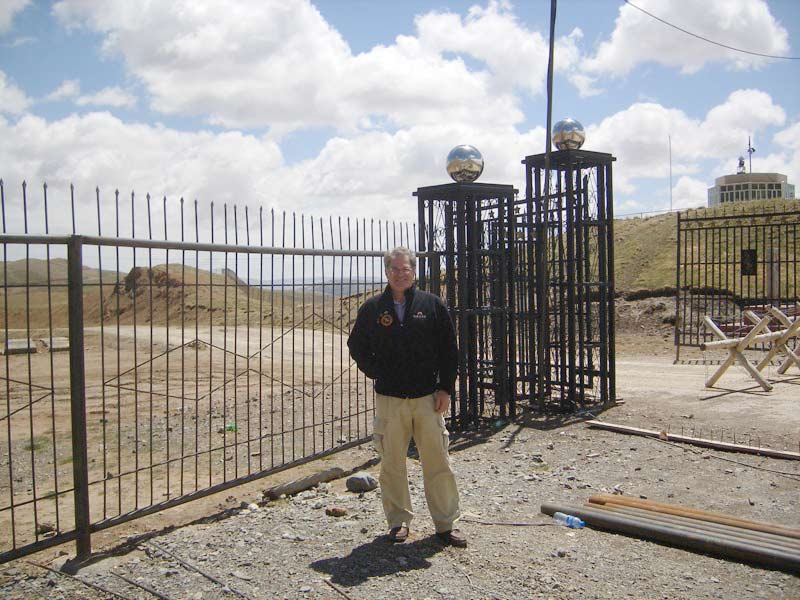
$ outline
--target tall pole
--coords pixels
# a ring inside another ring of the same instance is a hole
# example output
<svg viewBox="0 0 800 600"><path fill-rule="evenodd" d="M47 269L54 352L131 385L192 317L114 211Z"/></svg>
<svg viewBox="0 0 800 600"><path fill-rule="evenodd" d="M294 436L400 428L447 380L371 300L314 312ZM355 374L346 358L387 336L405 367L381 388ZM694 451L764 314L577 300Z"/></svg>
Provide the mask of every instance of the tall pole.
<svg viewBox="0 0 800 600"><path fill-rule="evenodd" d="M672 166L671 143L671 135L668 136L669 150L669 184L670 206L670 213L673 208L673 196L672 173Z"/></svg>
<svg viewBox="0 0 800 600"><path fill-rule="evenodd" d="M549 196L549 176L551 149L552 142L551 138L552 118L552 102L553 80L554 48L555 22L556 18L557 0L551 0L549 52L547 75L547 110L545 162L546 180L546 184L545 197Z"/></svg>
<svg viewBox="0 0 800 600"><path fill-rule="evenodd" d="M749 157L749 172L752 173L752 155L755 151L751 144L751 139L749 135L748 138L748 146L747 150Z"/></svg>

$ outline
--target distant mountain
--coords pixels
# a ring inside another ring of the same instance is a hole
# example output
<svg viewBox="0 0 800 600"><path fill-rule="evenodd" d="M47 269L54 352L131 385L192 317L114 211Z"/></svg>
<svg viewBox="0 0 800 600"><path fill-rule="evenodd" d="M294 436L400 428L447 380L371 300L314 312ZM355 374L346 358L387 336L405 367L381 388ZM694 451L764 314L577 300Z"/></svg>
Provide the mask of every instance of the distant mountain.
<svg viewBox="0 0 800 600"><path fill-rule="evenodd" d="M49 262L49 274L48 272L48 260L31 258L27 262L26 269L26 259L11 261L4 264L0 261L0 285L6 284L6 275L8 285L25 285L26 281L32 285L46 285L49 281L51 285L62 285L68 282L67 260L63 258L52 258ZM101 271L90 267L83 267L83 275L84 283L96 283L100 281ZM124 274L108 270L102 270L102 278L104 282L108 282L124 278Z"/></svg>

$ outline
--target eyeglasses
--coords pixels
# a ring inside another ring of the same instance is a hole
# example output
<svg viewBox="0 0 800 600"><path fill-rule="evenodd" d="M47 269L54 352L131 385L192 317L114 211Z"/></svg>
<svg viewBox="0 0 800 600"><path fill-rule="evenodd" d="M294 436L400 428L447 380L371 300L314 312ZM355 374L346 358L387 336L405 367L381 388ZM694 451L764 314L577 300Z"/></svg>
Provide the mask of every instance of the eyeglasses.
<svg viewBox="0 0 800 600"><path fill-rule="evenodd" d="M398 275L404 274L408 274L413 272L413 269L409 267L400 267L402 268L394 267L389 267L389 271L393 274Z"/></svg>

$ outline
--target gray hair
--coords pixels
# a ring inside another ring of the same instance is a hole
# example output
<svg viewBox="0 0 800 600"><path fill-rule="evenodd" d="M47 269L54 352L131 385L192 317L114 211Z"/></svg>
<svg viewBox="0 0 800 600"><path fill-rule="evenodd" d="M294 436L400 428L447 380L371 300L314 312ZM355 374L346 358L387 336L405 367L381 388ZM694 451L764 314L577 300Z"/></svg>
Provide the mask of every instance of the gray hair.
<svg viewBox="0 0 800 600"><path fill-rule="evenodd" d="M383 257L384 264L386 271L390 268L392 260L397 257L407 257L410 266L415 272L417 267L417 258L415 252L405 247L400 246L386 252Z"/></svg>

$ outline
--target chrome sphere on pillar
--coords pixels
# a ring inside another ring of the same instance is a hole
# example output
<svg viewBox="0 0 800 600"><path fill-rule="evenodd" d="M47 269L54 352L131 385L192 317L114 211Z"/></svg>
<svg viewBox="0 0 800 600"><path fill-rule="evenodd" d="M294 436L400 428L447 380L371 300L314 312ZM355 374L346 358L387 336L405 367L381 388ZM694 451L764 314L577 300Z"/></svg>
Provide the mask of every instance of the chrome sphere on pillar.
<svg viewBox="0 0 800 600"><path fill-rule="evenodd" d="M564 118L555 124L552 131L552 142L558 150L575 150L580 149L585 140L585 130L580 122L571 118Z"/></svg>
<svg viewBox="0 0 800 600"><path fill-rule="evenodd" d="M453 180L459 183L470 183L475 181L482 173L484 166L484 160L479 150L473 146L469 145L458 145L451 150L447 157L447 173Z"/></svg>

